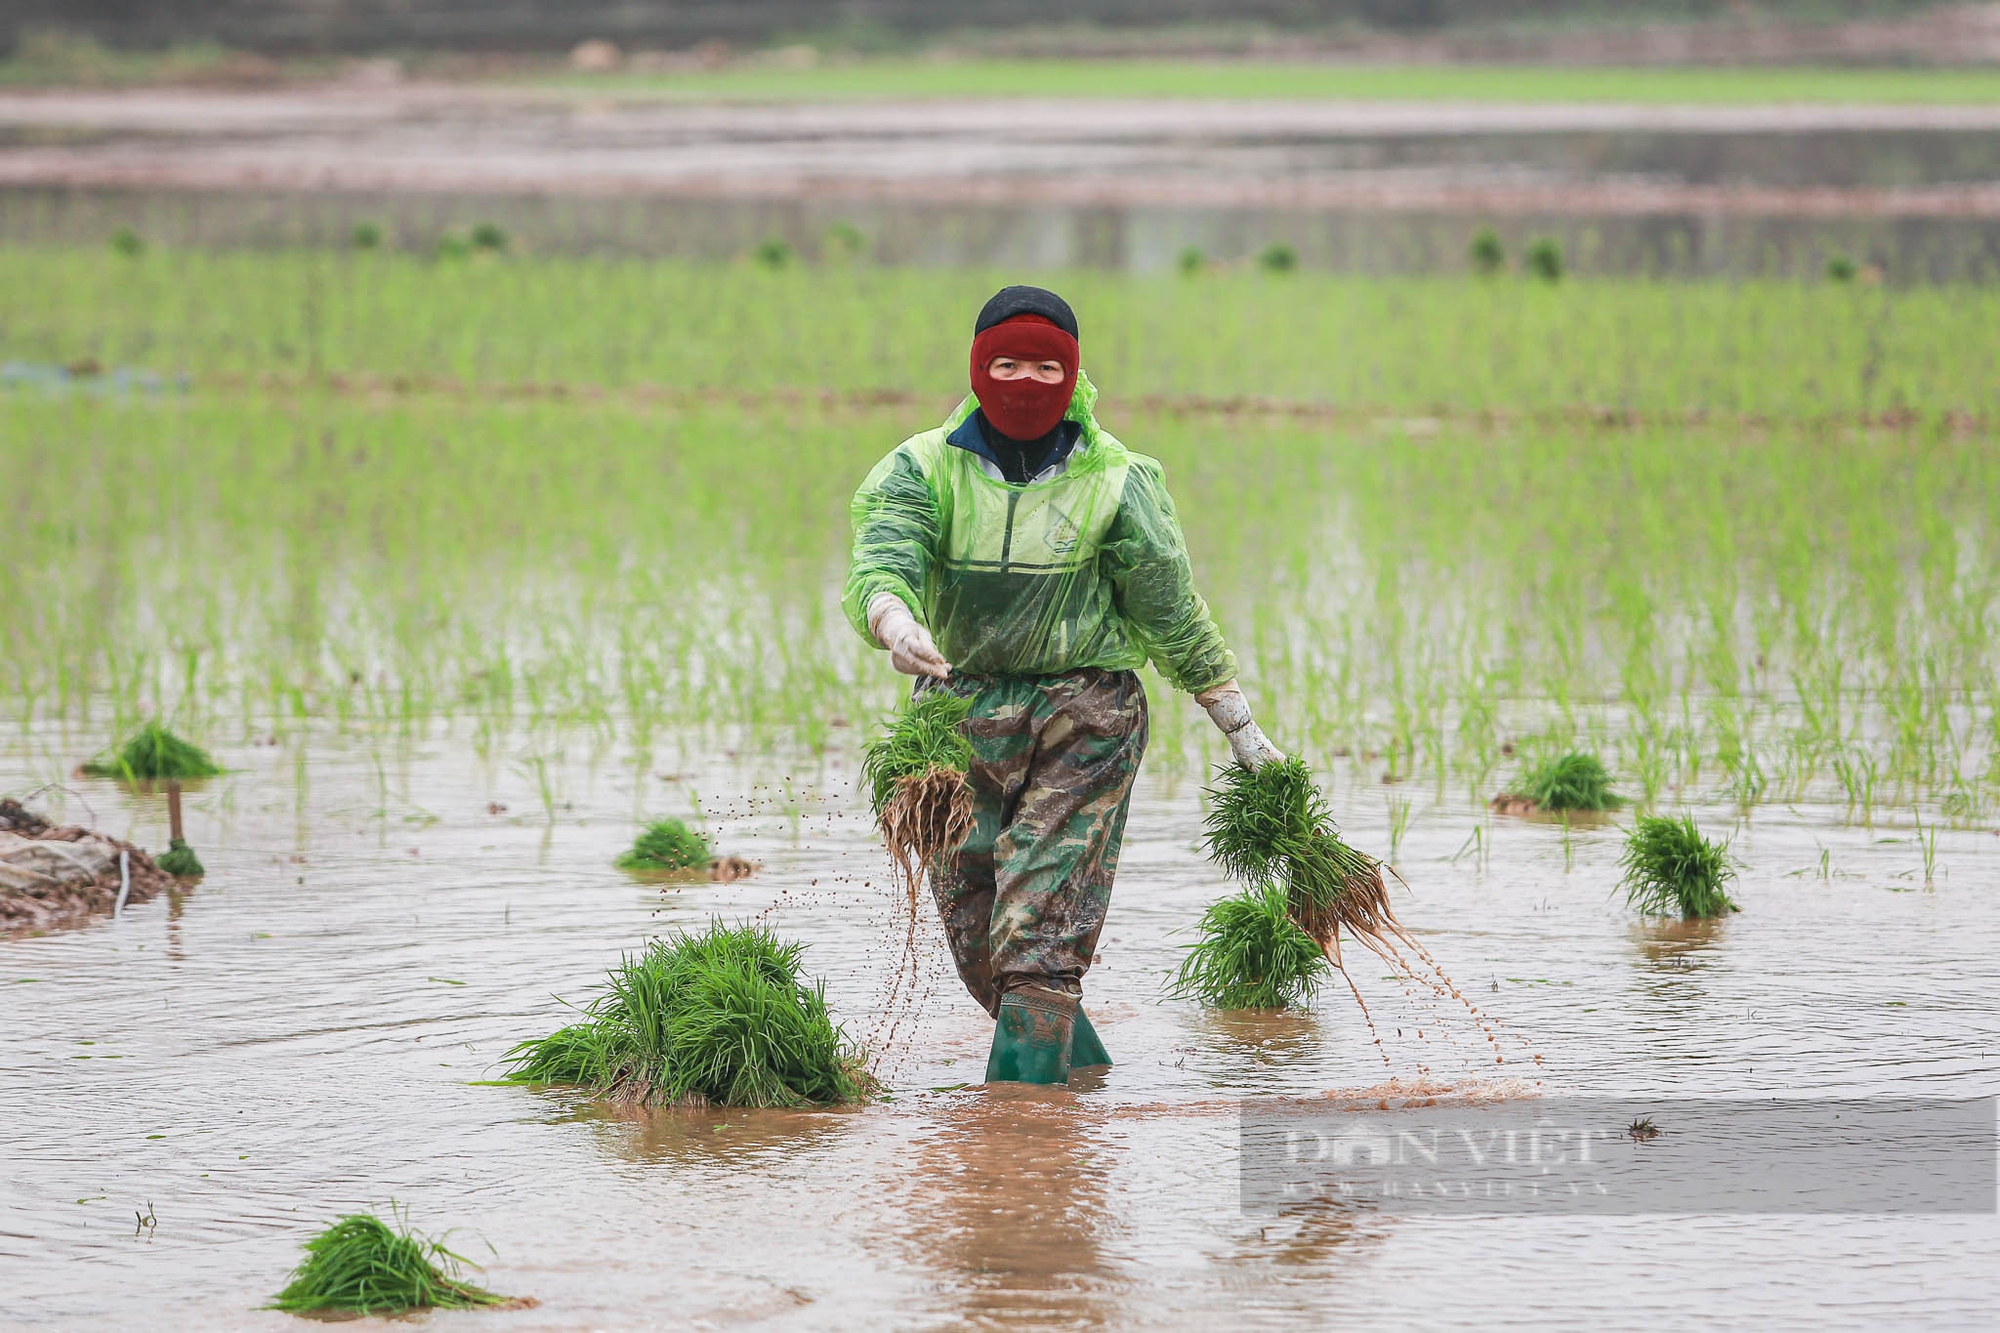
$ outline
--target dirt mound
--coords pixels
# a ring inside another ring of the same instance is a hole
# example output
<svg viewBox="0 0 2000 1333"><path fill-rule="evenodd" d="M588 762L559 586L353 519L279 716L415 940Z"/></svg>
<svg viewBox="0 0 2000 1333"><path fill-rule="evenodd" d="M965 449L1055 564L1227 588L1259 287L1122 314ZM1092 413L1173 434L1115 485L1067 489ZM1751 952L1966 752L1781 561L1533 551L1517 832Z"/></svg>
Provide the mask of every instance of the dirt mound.
<svg viewBox="0 0 2000 1333"><path fill-rule="evenodd" d="M121 887L120 852L126 853L130 885L127 904L146 900L177 883L142 848L79 826L57 826L12 799L0 799L0 935L32 934L83 924L93 916L112 913Z"/></svg>

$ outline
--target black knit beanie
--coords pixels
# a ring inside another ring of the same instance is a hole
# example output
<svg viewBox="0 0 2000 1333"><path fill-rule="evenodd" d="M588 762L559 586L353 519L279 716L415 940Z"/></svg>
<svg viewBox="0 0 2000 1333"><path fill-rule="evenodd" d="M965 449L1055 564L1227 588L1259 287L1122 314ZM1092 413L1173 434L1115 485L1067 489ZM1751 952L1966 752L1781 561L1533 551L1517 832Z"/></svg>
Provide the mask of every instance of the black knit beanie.
<svg viewBox="0 0 2000 1333"><path fill-rule="evenodd" d="M1069 304L1053 292L1034 286L1017 285L1003 288L984 304L975 323L975 336L1017 315L1035 315L1044 318L1073 338L1079 337L1077 320Z"/></svg>

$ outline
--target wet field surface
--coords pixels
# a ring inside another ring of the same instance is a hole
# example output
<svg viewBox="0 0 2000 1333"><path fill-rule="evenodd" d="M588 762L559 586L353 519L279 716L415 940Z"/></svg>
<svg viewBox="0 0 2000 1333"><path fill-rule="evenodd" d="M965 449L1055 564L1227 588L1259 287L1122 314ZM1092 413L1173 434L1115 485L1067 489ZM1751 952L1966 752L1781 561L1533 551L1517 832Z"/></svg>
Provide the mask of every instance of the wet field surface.
<svg viewBox="0 0 2000 1333"><path fill-rule="evenodd" d="M0 1326L277 1328L290 1317L259 1311L297 1258L297 1244L340 1212L397 1202L487 1268L487 1286L540 1300L533 1310L427 1316L426 1325L532 1329L712 1327L1201 1327L1586 1325L1848 1327L1982 1323L1994 1304L1995 1217L1418 1217L1345 1204L1250 1216L1239 1207L1238 1100L1380 1096L1384 1082L1449 1098L1980 1095L1995 1091L2000 1042L1993 833L1943 830L1932 885L1910 828L1849 826L1828 808L1760 808L1735 836L1742 914L1706 926L1639 925L1614 893L1619 830L1494 819L1484 861L1464 844L1483 815L1464 800L1335 770L1334 809L1358 846L1387 849L1387 796L1411 798L1419 812L1399 851L1402 919L1500 1028L1503 1065L1461 1011L1417 1004L1377 968L1354 967L1384 1046L1336 985L1309 1016L1217 1015L1161 996L1190 926L1226 885L1197 852L1198 788L1143 777L1088 1005L1117 1064L1064 1090L979 1089L989 1025L948 975L931 927L928 998L880 1067L892 1097L865 1108L821 1112L608 1110L559 1092L485 1086L511 1043L553 1030L624 949L713 915L760 918L800 941L850 1032L880 1031L877 1002L898 953L884 862L842 759L656 763L639 794L615 761L554 770L547 812L528 776L443 736L409 748L319 736L303 768L290 744L222 749L232 774L190 797L190 837L210 872L194 891L67 934L0 943L0 1114L9 1128L0 1185ZM645 883L611 869L637 814L685 814L697 791L722 849L762 863L756 876L730 885ZM164 845L160 803L102 782L73 783L107 829ZM18 747L0 765L0 788L34 786ZM1732 810L1699 811L1711 832L1729 828Z"/></svg>

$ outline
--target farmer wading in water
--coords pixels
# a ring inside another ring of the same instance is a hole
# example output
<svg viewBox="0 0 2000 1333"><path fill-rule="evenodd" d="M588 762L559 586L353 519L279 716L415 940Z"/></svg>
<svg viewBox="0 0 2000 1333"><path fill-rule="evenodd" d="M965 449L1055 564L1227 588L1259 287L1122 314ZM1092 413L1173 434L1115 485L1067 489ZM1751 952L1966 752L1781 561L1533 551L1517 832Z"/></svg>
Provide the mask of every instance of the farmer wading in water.
<svg viewBox="0 0 2000 1333"><path fill-rule="evenodd" d="M1096 389L1080 371L1077 320L1066 301L1044 289L1016 285L998 292L977 315L970 359L971 393L942 425L904 441L872 470L853 500L854 547L842 604L851 623L924 690L947 690L969 699L975 823L968 841L930 876L957 969L972 996L997 1020L986 1080L1066 1083L1070 1069L1111 1063L1080 1005L1081 987L1105 919L1131 791L1148 733L1146 698L1134 670L1149 659L1174 687L1192 693L1228 738L1235 759L1253 767L1281 757L1259 729L1235 680L1236 662L1192 580L1189 558L1159 462L1129 451L1093 419Z"/></svg>

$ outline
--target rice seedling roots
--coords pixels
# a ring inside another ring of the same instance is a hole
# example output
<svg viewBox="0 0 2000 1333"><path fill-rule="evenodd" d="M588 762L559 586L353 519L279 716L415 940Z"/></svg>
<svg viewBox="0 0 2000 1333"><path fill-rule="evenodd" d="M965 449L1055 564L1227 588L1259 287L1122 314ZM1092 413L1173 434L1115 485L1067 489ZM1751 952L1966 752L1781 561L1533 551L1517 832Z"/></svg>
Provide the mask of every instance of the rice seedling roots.
<svg viewBox="0 0 2000 1333"><path fill-rule="evenodd" d="M918 939L926 878L967 840L973 825L972 796L963 772L935 766L921 774L898 778L895 793L876 818L890 856L892 888L903 947L900 962L893 974L886 1003L888 1026L880 1044L884 1051L892 1047L905 1015L914 1005L921 978L921 956Z"/></svg>

